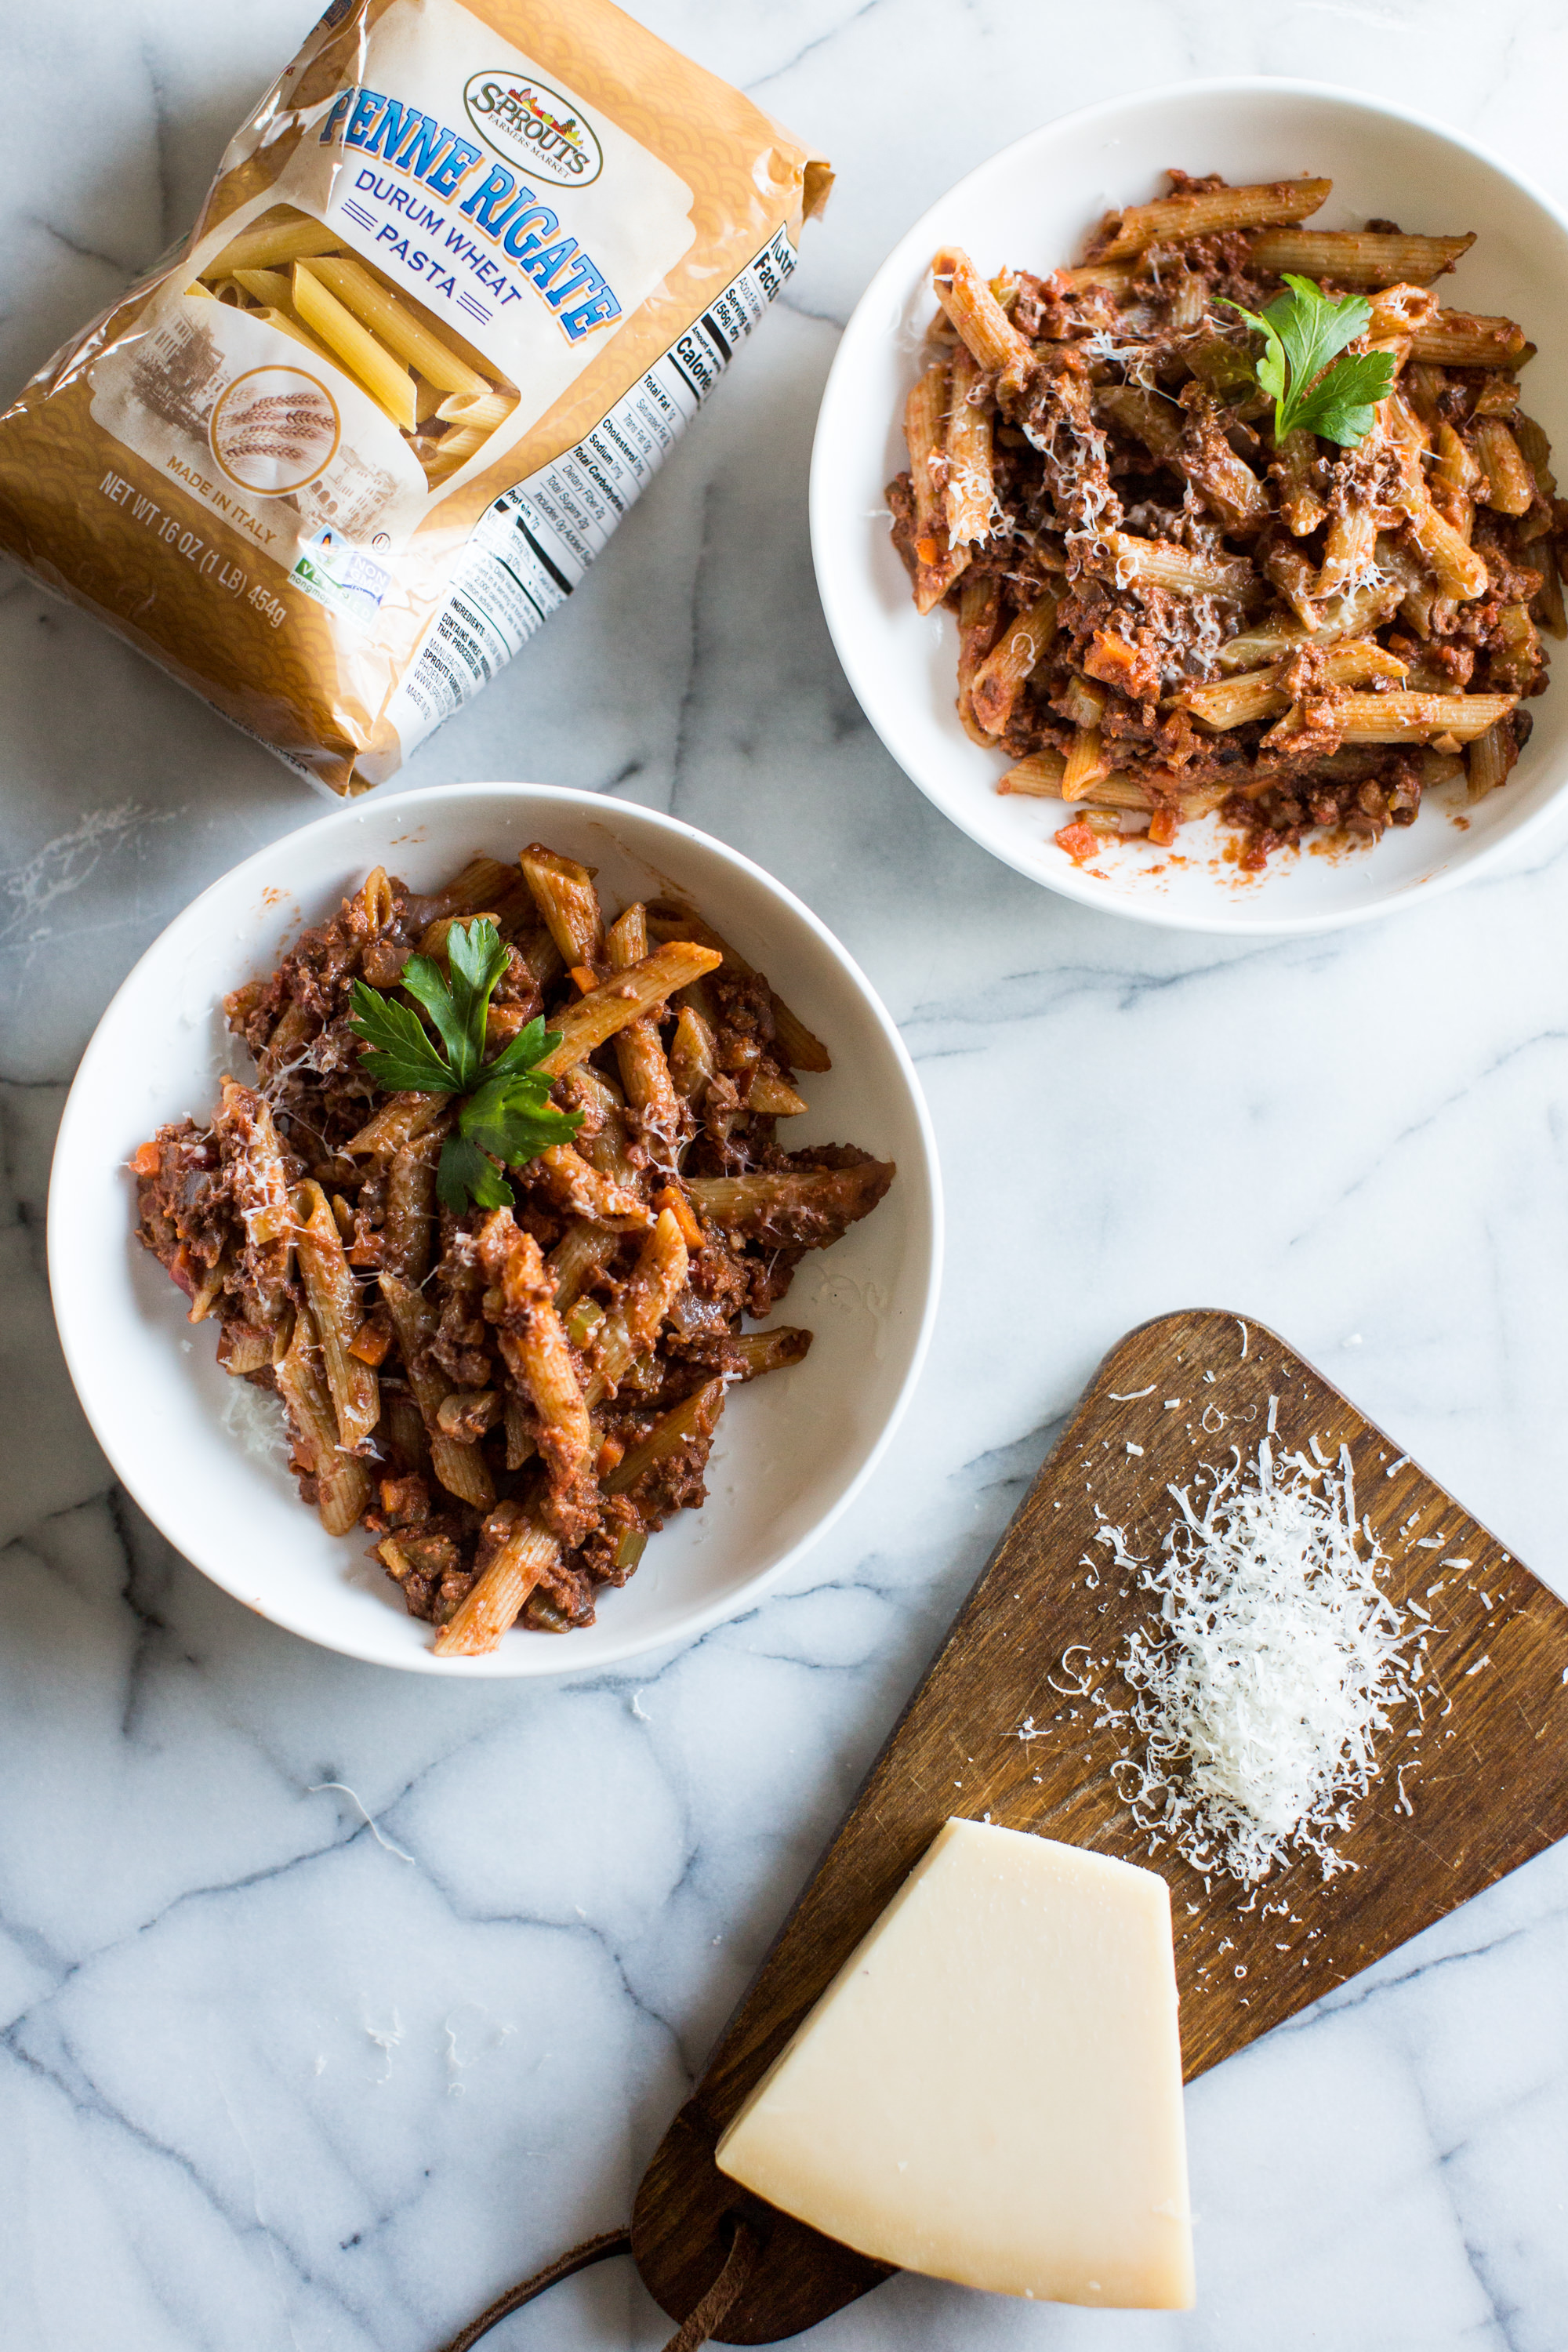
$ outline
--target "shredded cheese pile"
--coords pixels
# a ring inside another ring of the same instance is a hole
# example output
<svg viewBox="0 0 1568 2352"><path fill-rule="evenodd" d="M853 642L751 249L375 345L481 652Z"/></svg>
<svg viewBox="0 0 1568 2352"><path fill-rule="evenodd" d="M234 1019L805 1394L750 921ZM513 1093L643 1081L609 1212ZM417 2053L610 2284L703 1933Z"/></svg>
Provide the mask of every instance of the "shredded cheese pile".
<svg viewBox="0 0 1568 2352"><path fill-rule="evenodd" d="M1344 1451L1336 1466L1292 1454L1277 1464L1271 1439L1262 1439L1250 1474L1237 1453L1228 1466L1212 1471L1197 1503L1189 1489L1168 1489L1180 1511L1153 1562L1131 1555L1119 1528L1102 1527L1098 1538L1159 1602L1159 1629L1134 1631L1118 1664L1134 1696L1129 1711L1114 1711L1103 1691L1089 1692L1104 1719L1126 1724L1142 1748L1120 1759L1122 1792L1143 1827L1176 1846L1199 1871L1257 1884L1296 1852L1316 1857L1326 1878L1349 1866L1333 1846L1378 1769L1373 1744L1396 1706L1419 1702L1405 1651L1414 1637L1376 1579L1386 1559L1366 1523L1358 1530L1352 1467Z"/></svg>

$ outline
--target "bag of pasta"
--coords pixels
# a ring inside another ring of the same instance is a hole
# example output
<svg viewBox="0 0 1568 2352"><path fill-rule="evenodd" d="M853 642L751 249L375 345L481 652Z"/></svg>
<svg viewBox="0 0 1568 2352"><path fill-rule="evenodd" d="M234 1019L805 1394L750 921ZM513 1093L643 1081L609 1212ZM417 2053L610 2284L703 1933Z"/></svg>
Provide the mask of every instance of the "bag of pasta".
<svg viewBox="0 0 1568 2352"><path fill-rule="evenodd" d="M605 0L337 0L235 140L183 254L58 352L0 419L0 542L47 584L87 607L309 776L342 793L383 781L434 727L473 695L571 592L794 268L802 223L826 201L831 172L742 96L673 51Z"/></svg>

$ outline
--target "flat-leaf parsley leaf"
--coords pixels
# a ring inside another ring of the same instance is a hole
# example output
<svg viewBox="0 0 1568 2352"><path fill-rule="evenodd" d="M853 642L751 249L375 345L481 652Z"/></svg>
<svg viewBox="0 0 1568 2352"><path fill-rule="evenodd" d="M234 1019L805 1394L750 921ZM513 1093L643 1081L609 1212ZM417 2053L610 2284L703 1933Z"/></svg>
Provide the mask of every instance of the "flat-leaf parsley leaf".
<svg viewBox="0 0 1568 2352"><path fill-rule="evenodd" d="M399 982L425 1008L442 1042L436 1045L414 1009L357 980L353 985L352 1029L363 1040L362 1055L368 1075L385 1089L466 1096L458 1114L458 1132L445 1140L437 1172L437 1193L443 1205L459 1213L470 1204L489 1208L511 1204L515 1196L497 1163L518 1167L576 1133L583 1115L561 1112L549 1102L550 1079L535 1066L562 1043L537 1016L488 1063L483 1058L489 1001L510 953L488 917L452 925L446 935L449 977L431 957L411 955Z"/></svg>
<svg viewBox="0 0 1568 2352"><path fill-rule="evenodd" d="M1362 296L1329 297L1313 280L1286 272L1286 291L1259 314L1226 300L1265 341L1265 352L1254 364L1258 385L1276 403L1274 430L1277 446L1293 430L1309 430L1345 446L1354 446L1371 431L1375 405L1392 388L1396 366L1391 352L1369 352L1338 360L1335 355L1364 331L1371 318L1371 306Z"/></svg>

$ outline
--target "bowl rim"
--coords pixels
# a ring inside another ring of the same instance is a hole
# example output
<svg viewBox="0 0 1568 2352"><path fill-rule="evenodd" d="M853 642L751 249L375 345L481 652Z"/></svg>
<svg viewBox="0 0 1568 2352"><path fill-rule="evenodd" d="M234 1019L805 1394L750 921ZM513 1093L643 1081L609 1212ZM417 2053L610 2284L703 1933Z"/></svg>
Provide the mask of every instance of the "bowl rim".
<svg viewBox="0 0 1568 2352"><path fill-rule="evenodd" d="M1202 78L1133 90L1053 117L994 152L945 189L900 236L878 267L850 312L824 386L813 443L808 495L809 530L818 593L835 651L863 714L900 772L952 823L982 848L1036 885L1100 912L1160 929L1235 938L1288 938L1344 929L1386 919L1478 878L1562 824L1568 801L1568 754L1561 781L1542 805L1460 863L1362 906L1298 915L1210 914L1175 909L1155 899L1116 894L1089 881L1070 861L1062 874L1041 874L906 767L862 688L854 620L846 611L840 580L827 559L829 449L839 409L849 398L866 314L887 301L889 289L903 280L910 254L935 235L939 218L954 199L992 171L1058 133L1090 128L1098 121L1124 119L1135 110L1188 99L1285 97L1327 101L1350 112L1407 125L1473 157L1536 204L1568 236L1568 212L1484 143L1422 112L1334 83L1280 75L1232 75Z"/></svg>
<svg viewBox="0 0 1568 2352"><path fill-rule="evenodd" d="M218 893L254 883L275 887L296 845L343 834L351 842L366 812L357 797L264 845L206 885L150 942L107 1003L80 1057L62 1114L51 1164L47 1213L47 1259L51 1305L71 1384L93 1433L117 1479L179 1555L242 1605L316 1646L377 1666L462 1680L533 1680L599 1673L651 1653L683 1646L749 1608L790 1570L847 1512L876 1473L907 1411L929 1352L940 1300L945 1234L942 1175L933 1124L913 1060L888 1009L855 959L805 902L743 853L680 819L591 789L511 782L429 785L384 796L397 823L426 811L458 812L522 796L588 815L619 808L659 832L690 840L752 880L800 920L858 996L889 1050L912 1116L929 1202L929 1234L919 1274L918 1321L903 1377L880 1429L842 1492L810 1528L776 1560L728 1592L680 1612L665 1628L599 1643L590 1658L575 1659L565 1642L536 1649L504 1643L479 1659L438 1659L426 1647L387 1656L371 1643L331 1637L309 1622L309 1612L262 1604L242 1577L221 1572L222 1549L196 1559L167 1525L158 1482L146 1480L103 1412L100 1392L112 1388L102 1349L92 1345L82 1286L71 1275L62 1198L82 1155L100 1146L102 1127L94 1087L95 1063L116 1010L136 990L144 968Z"/></svg>

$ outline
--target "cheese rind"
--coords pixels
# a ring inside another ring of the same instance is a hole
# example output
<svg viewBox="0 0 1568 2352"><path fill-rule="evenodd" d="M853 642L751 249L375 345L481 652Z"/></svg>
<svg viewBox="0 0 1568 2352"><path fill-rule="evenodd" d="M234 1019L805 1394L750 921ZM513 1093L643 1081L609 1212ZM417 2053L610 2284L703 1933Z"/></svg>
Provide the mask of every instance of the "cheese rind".
<svg viewBox="0 0 1568 2352"><path fill-rule="evenodd" d="M862 2252L905 2268L1014 2295L1109 2307L1189 2308L1194 2294L1177 2010L1168 1891L1158 1874L1116 1859L1005 1829L954 1819L946 1824L908 1881L828 1988L719 2143L718 2167L766 2200Z"/></svg>

